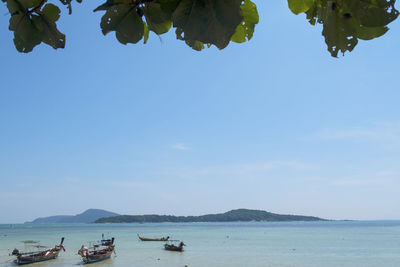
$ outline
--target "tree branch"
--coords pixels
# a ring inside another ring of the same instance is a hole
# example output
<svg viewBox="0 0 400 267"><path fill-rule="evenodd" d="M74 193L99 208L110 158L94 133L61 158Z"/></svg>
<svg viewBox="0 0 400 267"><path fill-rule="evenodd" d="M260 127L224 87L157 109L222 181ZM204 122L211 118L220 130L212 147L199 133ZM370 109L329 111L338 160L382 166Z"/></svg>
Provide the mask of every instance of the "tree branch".
<svg viewBox="0 0 400 267"><path fill-rule="evenodd" d="M35 12L39 11L48 0L42 0L38 6L34 7L30 10L28 10L27 14L30 15L34 12Z"/></svg>

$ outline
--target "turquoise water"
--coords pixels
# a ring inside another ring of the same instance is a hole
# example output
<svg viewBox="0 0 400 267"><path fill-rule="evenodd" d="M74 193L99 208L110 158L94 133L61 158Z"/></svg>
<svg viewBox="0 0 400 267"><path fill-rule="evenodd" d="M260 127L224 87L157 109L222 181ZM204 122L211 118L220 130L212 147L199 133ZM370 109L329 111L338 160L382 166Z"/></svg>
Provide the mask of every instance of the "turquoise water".
<svg viewBox="0 0 400 267"><path fill-rule="evenodd" d="M62 236L66 237L64 244L67 252L61 252L58 259L44 263L38 263L30 266L76 266L81 264L77 251L82 245L100 239L102 232L108 237L116 237L116 254L111 259L89 266L190 266L350 266L396 266L400 266L400 221L345 221L337 222L296 222L276 223L264 222L234 223L195 223L173 224L168 223L152 224L80 224L58 225L0 225L0 266L13 266L12 259L9 255L13 248L24 248L23 240L40 240L42 245L53 245L58 244ZM158 237L170 235L172 239L183 240L187 245L183 253L164 251L161 242L143 242L138 240L137 233L150 237Z"/></svg>

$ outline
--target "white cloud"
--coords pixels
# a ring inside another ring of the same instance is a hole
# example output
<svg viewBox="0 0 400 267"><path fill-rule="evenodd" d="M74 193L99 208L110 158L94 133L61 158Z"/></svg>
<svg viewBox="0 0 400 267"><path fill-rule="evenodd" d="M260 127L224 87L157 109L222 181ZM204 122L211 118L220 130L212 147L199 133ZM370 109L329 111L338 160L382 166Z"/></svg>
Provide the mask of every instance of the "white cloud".
<svg viewBox="0 0 400 267"><path fill-rule="evenodd" d="M266 171L278 169L294 169L299 170L312 169L313 167L312 165L297 161L269 161L271 162L257 163L253 163L245 164L238 167L246 171Z"/></svg>
<svg viewBox="0 0 400 267"><path fill-rule="evenodd" d="M128 182L124 181L126 182L121 182L113 183L112 185L116 187L128 188L132 189L133 188L143 188L150 187L151 185L151 184L140 182Z"/></svg>
<svg viewBox="0 0 400 267"><path fill-rule="evenodd" d="M384 144L396 145L400 145L400 123L376 123L371 125L362 127L356 127L340 129L324 129L317 133L317 138L324 140L342 140L365 141L371 141Z"/></svg>
<svg viewBox="0 0 400 267"><path fill-rule="evenodd" d="M192 180L217 179L229 179L230 181L233 179L241 180L258 179L264 179L270 177L279 177L287 175L292 177L293 172L300 173L307 172L316 168L316 166L299 161L292 160L294 161L276 161L254 162L240 163L236 164L203 166L188 168L176 168L164 170L163 174L167 174L168 176L188 180L186 179Z"/></svg>
<svg viewBox="0 0 400 267"><path fill-rule="evenodd" d="M0 190L0 201L3 202L3 201L6 203L12 203L12 199L31 199L40 196L40 194L32 192L22 192L20 191L16 192L12 192L8 191L8 192L3 191L2 193Z"/></svg>
<svg viewBox="0 0 400 267"><path fill-rule="evenodd" d="M190 150L191 148L191 147L182 143L177 143L175 145L174 143L171 147L174 149L179 150Z"/></svg>
<svg viewBox="0 0 400 267"><path fill-rule="evenodd" d="M332 185L337 186L354 186L358 187L363 186L374 186L372 187L381 186L396 186L400 174L392 171L382 171L373 173L355 175L334 179L331 182Z"/></svg>
<svg viewBox="0 0 400 267"><path fill-rule="evenodd" d="M354 186L358 187L363 186L378 186L387 184L388 181L383 179L377 178L372 179L350 178L345 178L343 179L339 179L332 182L332 185L337 186Z"/></svg>
<svg viewBox="0 0 400 267"><path fill-rule="evenodd" d="M85 180L77 177L66 177L62 179L64 180L63 181L68 184L72 184L81 183Z"/></svg>
<svg viewBox="0 0 400 267"><path fill-rule="evenodd" d="M28 182L24 182L20 183L17 183L16 186L22 188L30 188L34 185L32 183Z"/></svg>

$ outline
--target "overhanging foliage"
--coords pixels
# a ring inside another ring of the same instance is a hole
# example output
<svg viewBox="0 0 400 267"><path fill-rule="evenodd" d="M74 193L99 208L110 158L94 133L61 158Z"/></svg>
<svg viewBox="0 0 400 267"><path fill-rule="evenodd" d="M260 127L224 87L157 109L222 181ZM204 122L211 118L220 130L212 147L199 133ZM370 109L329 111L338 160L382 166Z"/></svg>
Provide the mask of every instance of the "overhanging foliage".
<svg viewBox="0 0 400 267"><path fill-rule="evenodd" d="M108 0L96 8L94 12L105 12L101 20L100 27L104 35L114 32L117 40L122 44L137 43L142 40L145 44L149 37L150 32L160 35L167 33L173 28L175 30L177 39L183 41L192 48L199 51L213 45L220 49L224 49L231 42L242 43L252 39L259 17L256 4L249 0ZM396 19L399 13L394 6L396 0L288 0L288 4L291 11L296 14L305 13L307 18L312 25L319 23L323 25L323 34L330 53L335 57L341 52L352 51L357 44L359 39L368 40L382 36L388 31L387 25ZM60 8L49 0L1 0L6 4L11 16L10 20L9 29L14 32L14 43L17 50L26 53L31 51L42 42L56 49L65 47L66 40L65 35L57 29L57 22L60 17ZM58 5L67 6L71 15L73 0L59 0ZM75 0L80 4L82 0Z"/></svg>
<svg viewBox="0 0 400 267"><path fill-rule="evenodd" d="M105 13L101 20L100 26L104 35L114 32L117 40L123 44L136 43L142 40L146 43L149 37L149 31L159 35L163 34L174 28L178 39L183 41L195 50L201 50L205 47L214 45L220 49L225 48L231 41L241 43L252 38L255 27L259 20L256 4L249 0L124 0L108 0L93 11L104 11ZM55 48L65 48L65 35L58 31L56 24L60 16L60 9L56 5L46 2L49 0L1 0L6 3L11 15L9 29L14 32L14 43L18 51L26 53L32 51L35 46L43 42ZM70 11L72 10L71 4L72 0L61 0L61 4L67 5Z"/></svg>

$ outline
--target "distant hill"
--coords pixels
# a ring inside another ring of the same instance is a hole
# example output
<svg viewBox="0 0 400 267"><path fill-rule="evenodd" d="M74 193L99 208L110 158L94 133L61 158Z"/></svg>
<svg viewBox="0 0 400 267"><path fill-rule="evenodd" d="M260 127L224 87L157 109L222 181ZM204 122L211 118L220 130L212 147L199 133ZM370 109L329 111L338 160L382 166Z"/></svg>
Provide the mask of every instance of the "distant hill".
<svg viewBox="0 0 400 267"><path fill-rule="evenodd" d="M51 223L92 223L98 219L101 218L105 217L118 216L119 214L99 209L89 209L78 215L68 215L52 216L48 217L38 218L31 222L25 222L28 223L38 224Z"/></svg>
<svg viewBox="0 0 400 267"><path fill-rule="evenodd" d="M317 217L292 215L283 215L271 213L266 211L259 210L237 209L219 214L211 214L199 216L183 216L161 215L123 215L101 218L95 221L95 223L143 223L150 222L148 223L169 222L227 222L250 221L298 221L321 221L326 220Z"/></svg>

